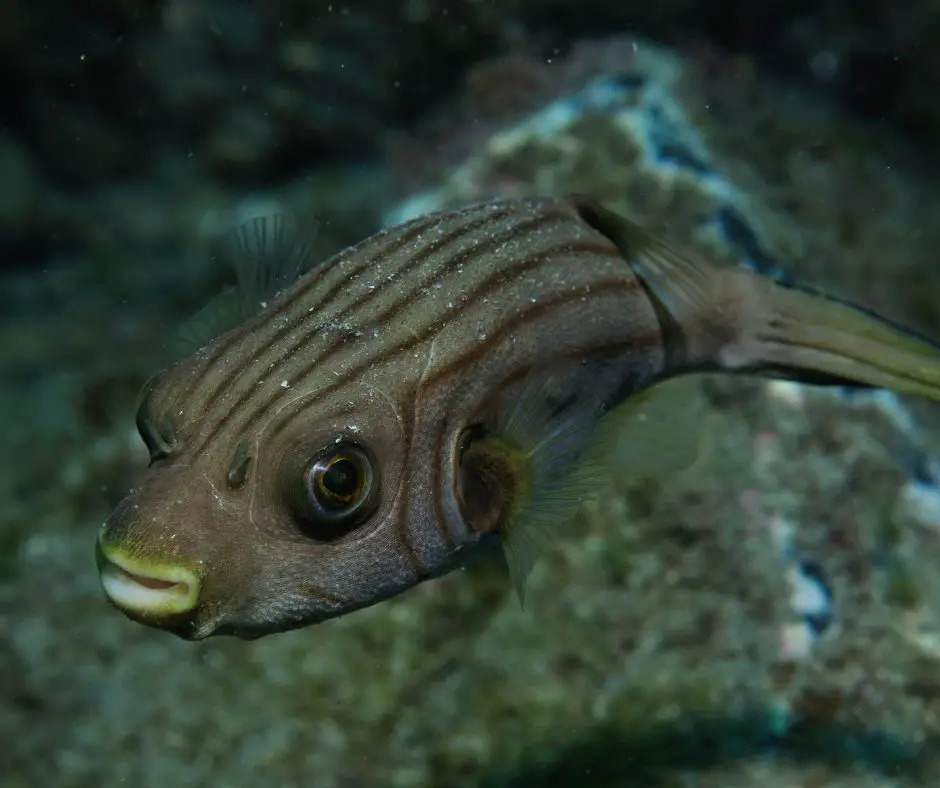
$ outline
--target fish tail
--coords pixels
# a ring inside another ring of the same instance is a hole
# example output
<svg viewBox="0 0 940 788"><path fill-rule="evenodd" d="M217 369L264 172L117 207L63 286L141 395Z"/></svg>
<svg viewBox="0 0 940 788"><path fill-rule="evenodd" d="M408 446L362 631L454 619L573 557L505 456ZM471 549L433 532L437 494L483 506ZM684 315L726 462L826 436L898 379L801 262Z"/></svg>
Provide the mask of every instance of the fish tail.
<svg viewBox="0 0 940 788"><path fill-rule="evenodd" d="M673 353L667 364L673 373L700 370L718 370L788 379L803 383L888 389L940 401L940 344L863 308L779 276L772 279L744 268L719 268L692 251L646 231L633 222L587 200L578 203L582 218L614 243L646 289L663 326L665 350Z"/></svg>
<svg viewBox="0 0 940 788"><path fill-rule="evenodd" d="M813 384L881 388L940 401L940 344L863 308L801 285L763 282L759 286L764 289L763 308L751 314L752 325L742 332L739 361L728 366L751 367L748 371Z"/></svg>

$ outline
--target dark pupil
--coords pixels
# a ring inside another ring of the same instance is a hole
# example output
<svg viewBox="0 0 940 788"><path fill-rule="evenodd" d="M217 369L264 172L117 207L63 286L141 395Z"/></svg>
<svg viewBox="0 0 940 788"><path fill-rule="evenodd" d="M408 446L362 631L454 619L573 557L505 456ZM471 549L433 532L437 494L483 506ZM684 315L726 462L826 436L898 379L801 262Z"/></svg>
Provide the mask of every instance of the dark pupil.
<svg viewBox="0 0 940 788"><path fill-rule="evenodd" d="M337 498L347 500L353 498L357 492L359 486L358 471L354 463L348 459L339 459L332 463L324 473L322 479L322 484L325 490Z"/></svg>

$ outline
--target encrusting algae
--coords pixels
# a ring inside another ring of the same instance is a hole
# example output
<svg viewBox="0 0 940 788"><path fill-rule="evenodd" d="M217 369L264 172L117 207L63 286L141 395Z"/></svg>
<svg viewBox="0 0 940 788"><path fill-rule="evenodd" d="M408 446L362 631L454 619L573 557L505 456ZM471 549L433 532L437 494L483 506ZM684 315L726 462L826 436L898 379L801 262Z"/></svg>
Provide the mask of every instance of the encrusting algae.
<svg viewBox="0 0 940 788"><path fill-rule="evenodd" d="M136 421L152 458L149 473L102 527L97 545L102 584L111 601L133 619L196 640L220 633L255 638L324 621L379 602L451 570L487 545L501 544L519 597L540 545L603 485L605 467L616 457L619 471L643 476L677 471L695 462L700 432L695 404L680 399L668 378L713 371L788 379L809 384L878 387L940 400L940 346L876 315L818 292L737 268L724 268L583 197L490 202L422 217L382 231L288 282L306 263L309 241L278 220L255 220L251 235L241 231L242 253L268 272L241 279L244 289L201 317L222 333L147 384Z"/></svg>

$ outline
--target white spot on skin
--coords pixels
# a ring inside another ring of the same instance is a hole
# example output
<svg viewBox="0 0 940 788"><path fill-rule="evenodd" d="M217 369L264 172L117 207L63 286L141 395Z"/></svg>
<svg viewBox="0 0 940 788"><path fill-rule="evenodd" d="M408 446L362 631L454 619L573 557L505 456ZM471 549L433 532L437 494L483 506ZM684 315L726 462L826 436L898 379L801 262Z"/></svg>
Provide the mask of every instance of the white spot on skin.
<svg viewBox="0 0 940 788"><path fill-rule="evenodd" d="M210 489L210 493L212 498L215 502L220 510L224 510L226 507L226 502L224 497L210 479L207 475L202 475Z"/></svg>

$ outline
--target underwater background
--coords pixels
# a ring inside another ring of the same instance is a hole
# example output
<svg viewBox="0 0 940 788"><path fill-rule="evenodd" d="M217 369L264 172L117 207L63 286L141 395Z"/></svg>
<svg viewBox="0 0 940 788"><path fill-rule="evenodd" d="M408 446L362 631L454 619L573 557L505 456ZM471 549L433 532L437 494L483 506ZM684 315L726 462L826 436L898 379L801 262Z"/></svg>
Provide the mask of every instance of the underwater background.
<svg viewBox="0 0 940 788"><path fill-rule="evenodd" d="M93 559L96 530L148 463L134 426L135 399L143 382L170 359L176 327L231 280L212 243L234 219L285 210L320 222L316 257L324 257L390 223L492 197L587 193L727 263L788 272L940 337L939 4L925 0L792 2L579 0L194 0L79 2L3 0L0 10L0 447L0 788L120 786L495 788L590 785L605 788L878 788L940 785L940 423L937 407L880 392L864 394L713 376L696 383L707 395L711 438L700 461L683 475L641 484L615 473L608 492L552 543L533 571L522 610L500 568L479 564L342 619L249 643L219 638L193 644L131 623L104 601Z"/></svg>

